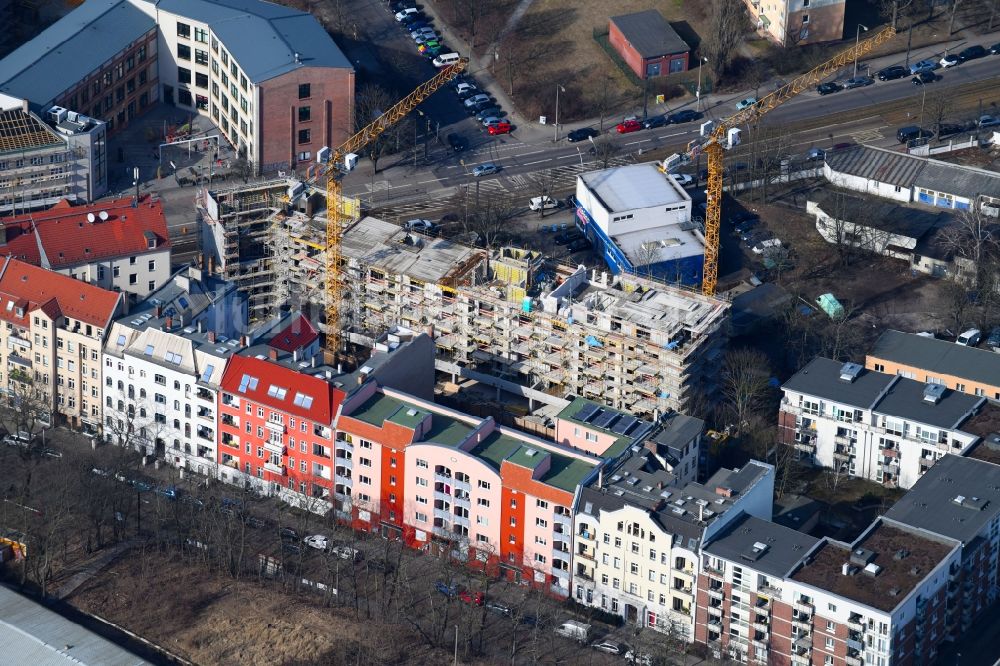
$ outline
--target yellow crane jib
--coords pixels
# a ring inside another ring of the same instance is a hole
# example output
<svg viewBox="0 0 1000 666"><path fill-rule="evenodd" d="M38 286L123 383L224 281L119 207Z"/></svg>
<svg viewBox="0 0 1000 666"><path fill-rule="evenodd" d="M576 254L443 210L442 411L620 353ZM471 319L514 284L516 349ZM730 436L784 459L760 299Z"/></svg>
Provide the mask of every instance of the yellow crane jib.
<svg viewBox="0 0 1000 666"><path fill-rule="evenodd" d="M740 128L747 125L803 91L811 88L857 58L870 52L896 35L895 29L890 26L883 29L870 38L854 45L827 61L787 83L762 98L755 104L721 121L705 123L702 127L703 138L689 144L687 154L691 159L704 152L708 157L707 204L705 223L705 245L702 286L703 295L713 296L717 288L719 240L723 186L723 161L724 151L740 143Z"/></svg>
<svg viewBox="0 0 1000 666"><path fill-rule="evenodd" d="M405 117L432 94L464 71L468 64L468 59L462 58L455 63L440 69L434 77L423 83L365 127L332 150L324 167L308 184L313 185L318 178L325 177L327 208L326 245L326 323L325 350L332 360L342 350L341 329L341 320L343 293L341 242L343 230L350 217L344 209L344 204L341 194L340 179L356 165L359 151Z"/></svg>

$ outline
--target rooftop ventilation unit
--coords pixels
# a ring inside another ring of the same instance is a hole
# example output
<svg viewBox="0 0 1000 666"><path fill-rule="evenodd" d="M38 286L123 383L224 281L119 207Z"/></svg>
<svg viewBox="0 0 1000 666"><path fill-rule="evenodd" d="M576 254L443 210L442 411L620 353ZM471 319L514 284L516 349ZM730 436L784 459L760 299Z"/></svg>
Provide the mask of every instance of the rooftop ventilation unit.
<svg viewBox="0 0 1000 666"><path fill-rule="evenodd" d="M878 565L874 563L870 563L865 566L863 570L866 575L873 577L877 576L881 572L882 568Z"/></svg>
<svg viewBox="0 0 1000 666"><path fill-rule="evenodd" d="M849 362L843 364L840 370L840 380L851 384L859 375L863 368L860 364Z"/></svg>
<svg viewBox="0 0 1000 666"><path fill-rule="evenodd" d="M923 401L933 404L938 403L943 396L945 391L945 386L941 384L929 384L925 386L923 393Z"/></svg>

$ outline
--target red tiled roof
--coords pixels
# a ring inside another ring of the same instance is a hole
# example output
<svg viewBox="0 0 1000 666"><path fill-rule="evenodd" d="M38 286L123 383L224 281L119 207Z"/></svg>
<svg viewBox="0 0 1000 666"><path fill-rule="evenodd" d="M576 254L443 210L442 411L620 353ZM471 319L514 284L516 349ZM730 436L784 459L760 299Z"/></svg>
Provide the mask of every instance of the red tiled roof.
<svg viewBox="0 0 1000 666"><path fill-rule="evenodd" d="M122 295L33 265L13 259L6 259L0 271L0 319L25 326L31 312L40 309L50 316L61 315L103 328L109 324ZM17 316L17 307L23 308L23 316Z"/></svg>
<svg viewBox="0 0 1000 666"><path fill-rule="evenodd" d="M273 348L290 353L301 349L309 345L319 337L318 333L305 316L299 314L288 326L277 334L269 341L268 345Z"/></svg>
<svg viewBox="0 0 1000 666"><path fill-rule="evenodd" d="M296 416L303 417L325 425L331 425L336 407L343 401L344 393L323 379L305 374L269 361L252 357L236 355L230 358L221 382L222 389L227 392ZM309 408L295 402L298 393L312 398ZM284 398L269 395L272 385L286 390ZM252 381L244 385L244 376L257 379L255 386ZM240 391L241 384L245 390Z"/></svg>
<svg viewBox="0 0 1000 666"><path fill-rule="evenodd" d="M149 251L145 232L152 232L156 237L156 248L158 252L171 246L161 203L146 196L135 209L131 206L132 198L100 201L89 205L73 206L64 201L49 209L5 220L6 243L0 245L0 255L6 255L37 265L43 264L38 244L40 240L50 267L54 270L113 257L138 255ZM99 214L103 211L107 213L108 221L101 221ZM88 213L92 213L97 221L90 223L88 219Z"/></svg>

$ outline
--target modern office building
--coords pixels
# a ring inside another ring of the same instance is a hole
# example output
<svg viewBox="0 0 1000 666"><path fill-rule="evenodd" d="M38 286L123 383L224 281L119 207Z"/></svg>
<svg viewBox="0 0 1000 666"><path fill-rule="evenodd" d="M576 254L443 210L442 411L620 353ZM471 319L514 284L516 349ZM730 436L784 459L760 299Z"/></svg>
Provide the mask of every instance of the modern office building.
<svg viewBox="0 0 1000 666"><path fill-rule="evenodd" d="M77 110L107 122L109 133L121 130L158 101L210 117L233 147L259 169L287 166L313 159L319 148L338 144L353 131L354 72L351 65L316 19L304 12L258 0L89 0L0 62L0 92L30 100L34 107L46 110L54 105Z"/></svg>
<svg viewBox="0 0 1000 666"><path fill-rule="evenodd" d="M60 201L89 202L103 196L108 188L106 154L106 125L102 121L59 107L47 107L37 112L31 109L27 100L0 93L0 216L20 214L53 205Z"/></svg>

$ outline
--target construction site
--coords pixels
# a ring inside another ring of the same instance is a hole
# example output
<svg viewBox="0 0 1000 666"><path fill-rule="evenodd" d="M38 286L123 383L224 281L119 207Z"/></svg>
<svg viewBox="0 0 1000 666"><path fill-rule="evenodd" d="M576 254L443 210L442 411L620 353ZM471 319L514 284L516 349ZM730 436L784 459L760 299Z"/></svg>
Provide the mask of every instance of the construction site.
<svg viewBox="0 0 1000 666"><path fill-rule="evenodd" d="M711 396L725 340L728 302L631 275L617 275L553 262L533 250L505 247L490 252L448 239L425 236L371 216L353 220L344 230L341 241L344 340L368 348L396 324L430 333L436 341L438 369L456 378L466 372L495 378L497 387L514 385L556 396L579 395L639 415L654 415L671 409L682 410L692 393ZM289 308L312 312L318 322L325 305L325 219L312 211L320 206L294 179L281 179L206 192L203 209L203 247L207 269L234 283L249 296L252 316L263 320Z"/></svg>

